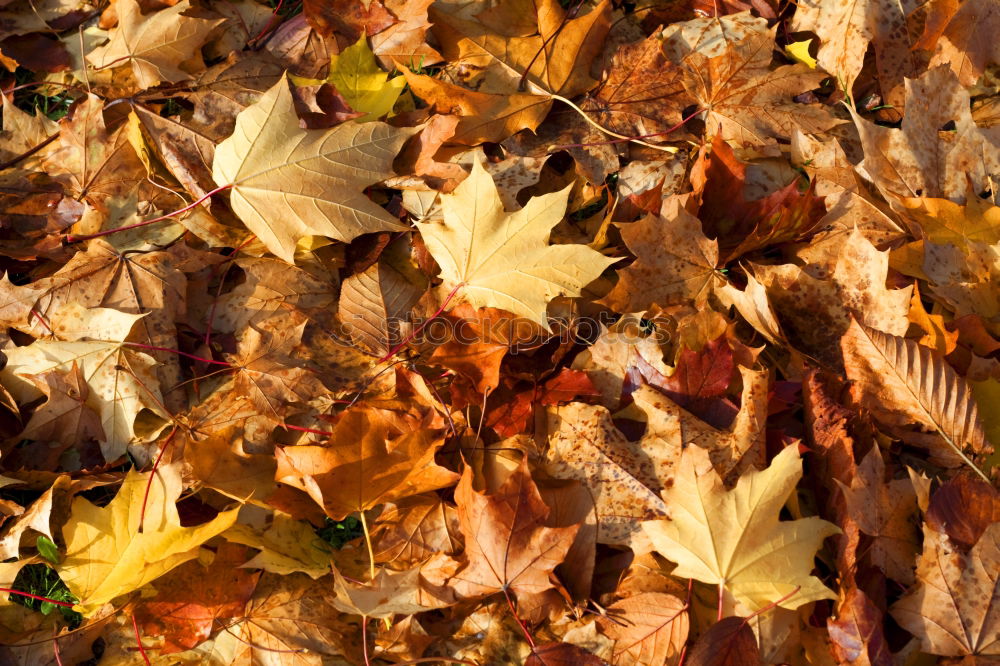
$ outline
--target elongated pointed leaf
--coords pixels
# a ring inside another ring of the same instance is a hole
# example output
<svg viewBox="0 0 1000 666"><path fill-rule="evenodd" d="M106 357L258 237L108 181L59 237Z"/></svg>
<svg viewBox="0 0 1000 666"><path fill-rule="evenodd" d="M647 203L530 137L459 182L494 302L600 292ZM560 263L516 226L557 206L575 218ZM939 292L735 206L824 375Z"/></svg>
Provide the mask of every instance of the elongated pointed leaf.
<svg viewBox="0 0 1000 666"><path fill-rule="evenodd" d="M880 420L890 426L900 426L916 423L937 432L956 455L971 465L964 451L986 453L992 450L984 435L977 408L968 385L945 360L928 348L913 341L866 327L854 320L841 342L847 376L854 381L862 403Z"/></svg>

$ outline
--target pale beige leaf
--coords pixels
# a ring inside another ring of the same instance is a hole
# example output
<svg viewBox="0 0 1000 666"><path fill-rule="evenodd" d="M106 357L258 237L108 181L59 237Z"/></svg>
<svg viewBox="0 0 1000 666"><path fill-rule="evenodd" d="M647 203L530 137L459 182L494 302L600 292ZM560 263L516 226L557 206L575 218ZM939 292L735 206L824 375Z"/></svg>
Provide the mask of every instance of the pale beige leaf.
<svg viewBox="0 0 1000 666"><path fill-rule="evenodd" d="M381 122L359 123L348 122L326 130L306 130L299 127L287 78L283 77L254 104L238 115L234 134L217 146L213 164L213 178L218 186L231 185L231 204L234 211L275 255L292 264L296 245L299 240L313 235L348 241L362 234L402 228L398 221L364 195L362 189L392 175L392 161L403 143L415 130L395 128Z"/></svg>

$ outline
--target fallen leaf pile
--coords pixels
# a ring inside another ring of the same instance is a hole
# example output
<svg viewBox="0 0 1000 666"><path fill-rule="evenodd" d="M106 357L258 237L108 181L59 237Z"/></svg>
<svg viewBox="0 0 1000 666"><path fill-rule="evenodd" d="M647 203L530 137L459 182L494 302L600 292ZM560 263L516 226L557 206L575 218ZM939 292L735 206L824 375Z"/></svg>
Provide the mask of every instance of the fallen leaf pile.
<svg viewBox="0 0 1000 666"><path fill-rule="evenodd" d="M682 666L762 664L873 666L995 663L1000 657L1000 238L1000 7L995 0L904 2L804 0L0 0L0 664L347 666L400 664Z"/></svg>

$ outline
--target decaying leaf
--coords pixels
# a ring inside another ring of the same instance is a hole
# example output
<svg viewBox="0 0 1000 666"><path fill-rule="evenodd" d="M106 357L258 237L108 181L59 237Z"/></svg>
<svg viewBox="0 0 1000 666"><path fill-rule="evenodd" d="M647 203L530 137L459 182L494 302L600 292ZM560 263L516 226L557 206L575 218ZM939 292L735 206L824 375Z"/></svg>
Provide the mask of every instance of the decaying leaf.
<svg viewBox="0 0 1000 666"><path fill-rule="evenodd" d="M893 618L920 639L922 649L932 654L950 656L1000 654L1000 615L998 573L1000 569L1000 550L998 546L1000 523L993 523L968 553L958 552L946 535L924 528L924 549L917 564L917 582L891 610Z"/></svg>

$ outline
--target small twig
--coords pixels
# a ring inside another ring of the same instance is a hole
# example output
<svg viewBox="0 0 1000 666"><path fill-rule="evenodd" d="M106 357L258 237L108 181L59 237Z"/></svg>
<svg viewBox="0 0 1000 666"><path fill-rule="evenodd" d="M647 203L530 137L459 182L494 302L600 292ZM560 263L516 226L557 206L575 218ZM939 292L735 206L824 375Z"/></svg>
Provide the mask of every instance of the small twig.
<svg viewBox="0 0 1000 666"><path fill-rule="evenodd" d="M676 153L678 149L672 146L664 146L648 143L635 138L626 136L605 128L589 117L589 115L578 106L570 100L559 95L551 94L551 99L564 103L573 109L583 117L585 121L596 129L607 135L626 141L634 143L656 150L671 153Z"/></svg>
<svg viewBox="0 0 1000 666"><path fill-rule="evenodd" d="M147 350L168 352L180 355L191 359L209 364L219 365L229 367L233 367L231 363L206 358L180 351L175 349L150 345L134 342L125 342L124 345Z"/></svg>
<svg viewBox="0 0 1000 666"><path fill-rule="evenodd" d="M137 532L142 534L144 526L144 518L152 483L156 475L160 463L166 451L170 447L173 438L177 431L177 426L174 426L165 441L154 463L150 473L150 477L147 483L141 508L139 526Z"/></svg>
<svg viewBox="0 0 1000 666"><path fill-rule="evenodd" d="M333 432L298 426L286 423L282 423L281 426L286 429L320 435L329 437L334 435Z"/></svg>
<svg viewBox="0 0 1000 666"><path fill-rule="evenodd" d="M63 662L61 660L61 656L59 648L58 643L57 637L54 636L52 640L53 650L53 655L57 666L63 666Z"/></svg>
<svg viewBox="0 0 1000 666"><path fill-rule="evenodd" d="M370 533L367 522L364 509L359 510L361 524L369 557L370 571L370 578L373 583L376 574L375 567L375 562Z"/></svg>
<svg viewBox="0 0 1000 666"><path fill-rule="evenodd" d="M367 636L367 627L369 619L368 616L362 616L362 644L364 662L366 666L370 666L370 662L368 653Z"/></svg>
<svg viewBox="0 0 1000 666"><path fill-rule="evenodd" d="M744 626L752 619L766 612L779 605L793 596L801 589L801 586L796 586L792 591L777 600L766 605L745 618L743 622Z"/></svg>

